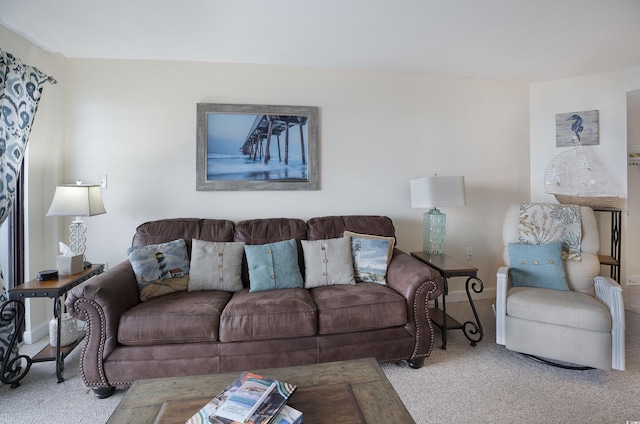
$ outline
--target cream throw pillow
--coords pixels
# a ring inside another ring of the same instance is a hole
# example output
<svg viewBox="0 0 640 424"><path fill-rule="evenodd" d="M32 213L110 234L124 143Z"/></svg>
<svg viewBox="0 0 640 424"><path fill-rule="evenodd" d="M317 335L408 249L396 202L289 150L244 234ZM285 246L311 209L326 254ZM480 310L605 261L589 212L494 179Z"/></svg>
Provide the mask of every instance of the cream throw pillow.
<svg viewBox="0 0 640 424"><path fill-rule="evenodd" d="M233 292L243 289L241 276L242 262L245 242L212 242L193 239L192 242L192 248L189 279L188 286L188 291L209 290L219 290Z"/></svg>
<svg viewBox="0 0 640 424"><path fill-rule="evenodd" d="M347 237L319 240L301 240L304 257L305 269L305 280L304 284L305 288L310 288L330 285L345 284L355 284L353 263L351 253L351 240Z"/></svg>

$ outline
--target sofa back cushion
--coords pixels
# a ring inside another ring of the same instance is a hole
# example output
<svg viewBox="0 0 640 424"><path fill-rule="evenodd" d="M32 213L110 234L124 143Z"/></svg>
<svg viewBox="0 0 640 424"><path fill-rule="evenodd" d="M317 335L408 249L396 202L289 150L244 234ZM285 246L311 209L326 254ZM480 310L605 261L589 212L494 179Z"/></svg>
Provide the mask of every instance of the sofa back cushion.
<svg viewBox="0 0 640 424"><path fill-rule="evenodd" d="M395 237L395 229L393 223L389 217L383 216L361 215L351 215L349 216L335 216L319 217L313 218L307 221L308 235L308 239L312 240L336 238L342 237L345 231L371 235L390 237Z"/></svg>
<svg viewBox="0 0 640 424"><path fill-rule="evenodd" d="M307 238L307 228L305 222L299 219L277 218L271 218L267 219L257 219L240 221L236 224L235 237L234 241L243 242L249 245L258 245L277 242L287 240L294 238L299 241Z"/></svg>
<svg viewBox="0 0 640 424"><path fill-rule="evenodd" d="M144 223L137 227L136 232L132 241L132 246L140 246L163 243L179 239L183 239L186 241L189 254L191 253L191 240L196 239L215 242L229 242L233 241L234 230L235 226L233 222L228 220L223 220L192 218L177 218L175 219L163 219Z"/></svg>
<svg viewBox="0 0 640 424"><path fill-rule="evenodd" d="M244 242L248 245L260 245L295 239L298 253L298 265L303 276L304 274L304 257L302 251L300 240L307 239L307 227L304 221L299 219L279 218L270 218L266 219L256 219L239 221L236 225L234 241L240 242ZM243 263L242 277L246 288L249 287L249 278L246 254Z"/></svg>

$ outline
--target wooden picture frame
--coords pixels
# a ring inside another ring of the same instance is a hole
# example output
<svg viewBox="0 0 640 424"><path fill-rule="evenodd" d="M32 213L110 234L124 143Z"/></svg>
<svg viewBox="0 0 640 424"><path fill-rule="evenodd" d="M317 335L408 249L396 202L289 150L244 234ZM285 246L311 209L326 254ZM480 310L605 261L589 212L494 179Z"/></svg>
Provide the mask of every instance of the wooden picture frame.
<svg viewBox="0 0 640 424"><path fill-rule="evenodd" d="M224 190L318 190L318 108L306 106L291 106L197 103L197 129L196 190L201 191Z"/></svg>

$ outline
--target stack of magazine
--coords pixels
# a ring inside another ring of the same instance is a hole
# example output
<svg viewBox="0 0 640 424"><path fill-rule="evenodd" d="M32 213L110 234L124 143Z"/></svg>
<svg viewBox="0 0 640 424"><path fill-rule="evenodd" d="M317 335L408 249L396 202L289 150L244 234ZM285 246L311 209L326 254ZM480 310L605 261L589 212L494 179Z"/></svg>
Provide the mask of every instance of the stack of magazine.
<svg viewBox="0 0 640 424"><path fill-rule="evenodd" d="M250 372L243 372L228 386L187 421L186 424L242 424L246 423L265 424L303 424L303 413L285 404L297 386L267 378Z"/></svg>

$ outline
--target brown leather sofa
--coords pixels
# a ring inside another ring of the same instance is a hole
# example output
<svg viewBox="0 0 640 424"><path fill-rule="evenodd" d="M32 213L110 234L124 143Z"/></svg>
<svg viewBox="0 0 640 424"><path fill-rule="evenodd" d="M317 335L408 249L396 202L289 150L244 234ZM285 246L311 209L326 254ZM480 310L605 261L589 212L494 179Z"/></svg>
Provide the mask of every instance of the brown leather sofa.
<svg viewBox="0 0 640 424"><path fill-rule="evenodd" d="M433 329L428 314L428 302L442 293L443 281L438 272L396 248L388 268L387 285L370 283L276 290L250 293L246 259L243 268L244 289L233 293L218 291L182 291L140 301L136 279L131 263L126 261L72 289L66 300L67 309L75 317L88 323L86 342L81 355L81 368L84 381L100 399L109 396L117 386L127 386L139 379L203 374L287 366L370 357L375 357L379 362L407 360L412 367L419 368L432 349ZM300 240L340 238L345 231L382 236L396 236L391 218L380 216L333 216L315 218L305 222L298 219L258 219L237 222L209 219L168 219L148 222L138 227L131 245L139 246L166 242L182 238L186 240L189 253L192 239L221 242L243 241L249 244L265 244L294 238L298 241L299 265L304 271L304 258L301 252ZM237 327L250 325L252 330L244 332ZM230 309L235 309L232 320L225 312Z"/></svg>

